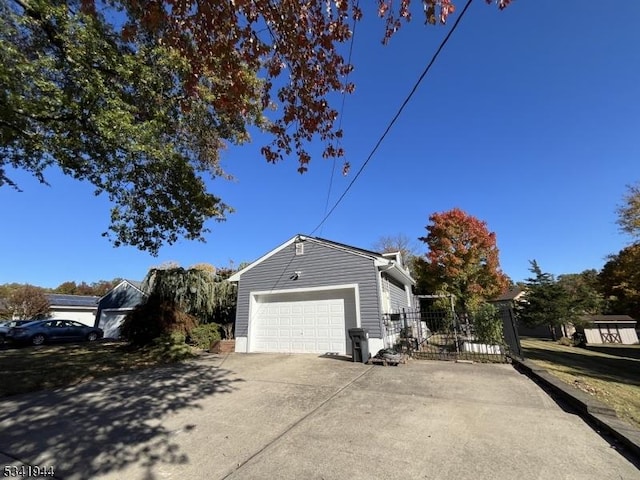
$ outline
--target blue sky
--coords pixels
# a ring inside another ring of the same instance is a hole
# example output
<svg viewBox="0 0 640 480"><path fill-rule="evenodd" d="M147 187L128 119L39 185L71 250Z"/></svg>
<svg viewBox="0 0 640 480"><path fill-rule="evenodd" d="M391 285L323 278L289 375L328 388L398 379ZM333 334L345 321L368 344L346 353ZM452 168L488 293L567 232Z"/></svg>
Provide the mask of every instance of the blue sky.
<svg viewBox="0 0 640 480"><path fill-rule="evenodd" d="M389 135L344 200L316 235L367 249L382 235L404 234L414 239L424 234L430 213L458 207L485 221L497 237L502 268L515 281L528 277L529 259L537 259L543 270L559 275L603 266L606 255L619 251L630 241L617 230L615 208L622 200L626 185L640 180L640 1L624 0L611 9L596 1L516 1L505 12L476 0ZM267 164L258 152L264 138L256 134L253 143L223 152L223 166L237 178L233 183L217 178L208 187L236 210L224 223L211 222L206 243L185 241L163 248L157 258L131 247L114 248L101 234L108 226L110 206L106 198L94 196L91 186L49 171L50 188L17 171L13 176L24 190L21 194L4 186L0 191L2 219L0 283L15 282L54 287L65 281L88 282L119 277L142 280L149 268L171 260L186 266L201 262L223 265L253 260L298 233L310 233L323 217L333 161L320 158L323 144L314 145L310 171L300 176L294 157L276 165ZM338 198L373 147L450 27L426 27L416 13L412 22L402 28L386 47L380 43L385 25L368 10L357 27L353 53L355 93L345 99L343 144L352 167L350 176L342 177L338 160L329 205Z"/></svg>

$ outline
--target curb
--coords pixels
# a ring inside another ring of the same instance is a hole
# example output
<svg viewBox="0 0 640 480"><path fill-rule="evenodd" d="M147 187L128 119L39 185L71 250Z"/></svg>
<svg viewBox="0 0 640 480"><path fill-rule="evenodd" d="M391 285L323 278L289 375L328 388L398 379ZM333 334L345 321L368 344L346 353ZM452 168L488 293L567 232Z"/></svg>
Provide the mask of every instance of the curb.
<svg viewBox="0 0 640 480"><path fill-rule="evenodd" d="M547 370L538 366L531 361L512 357L513 366L519 371L525 374L549 388L551 392L573 407L579 414L593 426L607 433L619 441L630 454L640 461L640 430L618 418L614 410L586 393L573 387L550 374Z"/></svg>

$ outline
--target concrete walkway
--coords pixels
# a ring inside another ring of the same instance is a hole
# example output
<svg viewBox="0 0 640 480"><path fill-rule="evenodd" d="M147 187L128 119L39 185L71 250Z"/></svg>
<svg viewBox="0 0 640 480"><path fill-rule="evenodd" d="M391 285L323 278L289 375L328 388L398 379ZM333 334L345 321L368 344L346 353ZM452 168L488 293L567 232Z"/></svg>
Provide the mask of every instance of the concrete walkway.
<svg viewBox="0 0 640 480"><path fill-rule="evenodd" d="M70 479L378 479L640 479L640 470L575 415L562 410L545 392L510 366L417 361L398 367L365 366L338 359L303 355L252 355L232 354L227 357L214 356L191 363L125 375L72 388L13 397L0 402L0 464L54 466L57 478Z"/></svg>

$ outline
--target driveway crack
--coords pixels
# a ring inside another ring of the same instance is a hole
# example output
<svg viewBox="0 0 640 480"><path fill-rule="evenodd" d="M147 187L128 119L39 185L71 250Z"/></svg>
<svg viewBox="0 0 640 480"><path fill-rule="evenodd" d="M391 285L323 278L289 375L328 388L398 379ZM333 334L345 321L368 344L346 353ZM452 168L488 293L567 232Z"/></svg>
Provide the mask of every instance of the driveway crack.
<svg viewBox="0 0 640 480"><path fill-rule="evenodd" d="M221 480L225 479L237 472L254 459L275 444L288 433L314 414L329 402L339 395L342 392L368 373L375 367L371 365L365 371L341 387L314 408L297 420L278 435L253 454L243 461L238 463L237 466L221 478Z"/></svg>

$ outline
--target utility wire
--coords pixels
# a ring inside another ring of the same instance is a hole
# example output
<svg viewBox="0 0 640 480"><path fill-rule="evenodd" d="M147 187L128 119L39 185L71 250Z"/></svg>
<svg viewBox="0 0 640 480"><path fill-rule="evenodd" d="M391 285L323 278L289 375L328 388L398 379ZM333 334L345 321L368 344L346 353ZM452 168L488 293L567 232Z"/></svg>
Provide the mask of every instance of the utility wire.
<svg viewBox="0 0 640 480"><path fill-rule="evenodd" d="M461 13L446 36L443 40L428 64L420 76L410 92L403 102L401 106L377 142L365 161L349 184L330 210L316 227L311 231L310 235L313 235L325 222L331 215L344 198L369 162L404 109L435 61L457 27L473 0L468 0Z"/></svg>
<svg viewBox="0 0 640 480"><path fill-rule="evenodd" d="M324 210L324 214L326 216L329 204L336 164L336 158L333 156L333 160L331 172ZM347 64L351 65L352 55L357 23L354 17L348 55ZM343 116L346 97L346 90L343 92L339 118L338 130L341 130L342 126ZM349 74L346 75L345 82L345 87L348 81ZM359 0L356 3L356 8L359 8ZM322 231L322 228L320 228L320 235Z"/></svg>

